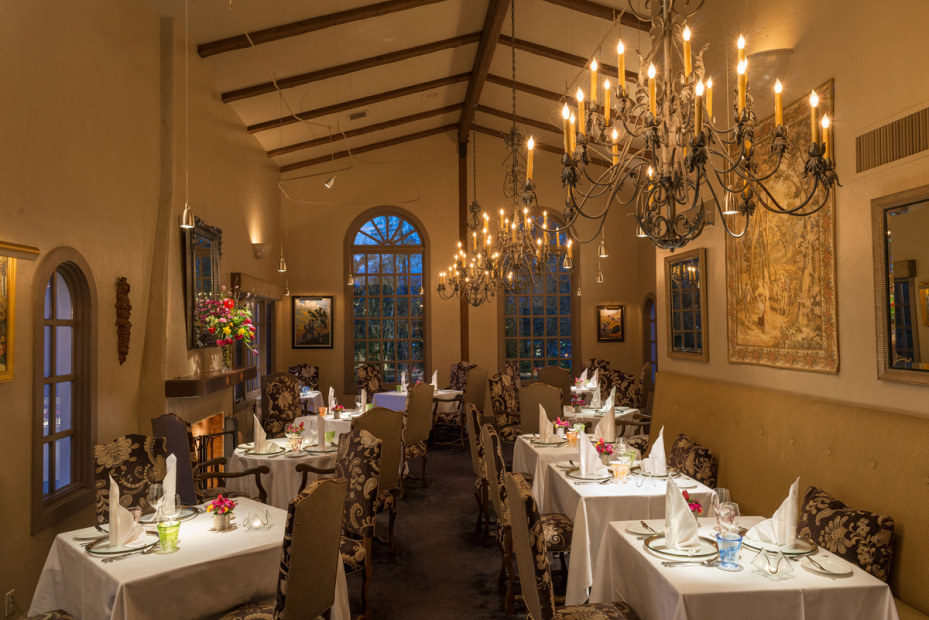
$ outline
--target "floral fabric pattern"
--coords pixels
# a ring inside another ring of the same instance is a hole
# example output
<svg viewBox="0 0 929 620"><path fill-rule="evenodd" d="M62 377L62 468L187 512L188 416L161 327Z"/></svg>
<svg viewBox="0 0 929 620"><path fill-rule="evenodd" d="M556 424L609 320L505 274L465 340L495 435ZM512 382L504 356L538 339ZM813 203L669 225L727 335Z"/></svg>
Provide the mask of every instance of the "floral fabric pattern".
<svg viewBox="0 0 929 620"><path fill-rule="evenodd" d="M522 386L518 362L515 360L507 360L505 363L504 374L508 375L513 381L517 390Z"/></svg>
<svg viewBox="0 0 929 620"><path fill-rule="evenodd" d="M892 517L852 508L819 488L811 486L806 491L797 528L797 536L809 538L826 549L861 567L865 571L885 582L889 579L894 551L894 521Z"/></svg>
<svg viewBox="0 0 929 620"><path fill-rule="evenodd" d="M375 504L379 479L382 442L366 430L358 429L340 435L337 460L334 474L335 478L344 478L348 481L343 518L343 530L345 534L357 538L373 537L375 520Z"/></svg>
<svg viewBox="0 0 929 620"><path fill-rule="evenodd" d="M251 602L240 606L222 616L219 620L276 620L275 609L275 604L271 603L265 604L255 602Z"/></svg>
<svg viewBox="0 0 929 620"><path fill-rule="evenodd" d="M558 611L555 617L558 620L639 620L639 616L634 612L628 604L623 601L617 601L610 603L599 603L565 607Z"/></svg>
<svg viewBox="0 0 929 620"><path fill-rule="evenodd" d="M263 421L263 426L270 437L283 437L284 429L295 419L303 414L299 396L299 386L296 378L287 374L279 373L268 379L265 385L265 396L268 400L269 406L269 417Z"/></svg>
<svg viewBox="0 0 929 620"><path fill-rule="evenodd" d="M69 612L60 609L59 609L26 617L26 620L76 620Z"/></svg>
<svg viewBox="0 0 929 620"><path fill-rule="evenodd" d="M468 372L477 366L466 361L462 361L451 365L449 389L456 390L464 390L466 383Z"/></svg>
<svg viewBox="0 0 929 620"><path fill-rule="evenodd" d="M340 553L346 575L365 568L366 553L364 545L361 541L346 536L342 536L340 546Z"/></svg>
<svg viewBox="0 0 929 620"><path fill-rule="evenodd" d="M288 372L298 380L300 386L309 388L311 390L318 390L319 380L319 370L318 366L302 363L297 365L289 367Z"/></svg>
<svg viewBox="0 0 929 620"><path fill-rule="evenodd" d="M95 445L94 450L95 484L96 494L95 500L96 520L99 525L109 522L109 477L113 478L120 490L120 505L126 507L141 506L144 511L152 508L148 503L146 496L150 484L163 480L166 470L167 451L165 438L136 434L131 434L118 437L111 442Z"/></svg>
<svg viewBox="0 0 929 620"><path fill-rule="evenodd" d="M638 381L634 375L620 370L613 370L608 373L601 373L600 378L601 394L605 399L612 388L616 387L616 398L615 405L620 406L633 407L637 407L641 400L641 392ZM604 377L608 377L605 385L604 381Z"/></svg>
<svg viewBox="0 0 929 620"><path fill-rule="evenodd" d="M508 497L508 502L520 502L523 506L523 510L516 513L524 512L527 516L529 546L533 557L534 579L541 606L541 620L555 618L555 608L553 584L551 578L548 550L545 540L543 525L536 503L531 493L531 489L522 477L517 474L512 477L519 492L518 497ZM531 575L523 575L523 587L531 587ZM513 524L517 527L522 527L522 524Z"/></svg>
<svg viewBox="0 0 929 620"><path fill-rule="evenodd" d="M374 364L361 364L356 369L356 375L358 390L365 389L370 399L375 394L383 391L383 385L382 376L379 367Z"/></svg>
<svg viewBox="0 0 929 620"><path fill-rule="evenodd" d="M599 370L601 375L611 372L611 366L609 362L600 358L592 357L594 358L589 358L585 367L588 373L588 379L592 379L592 375L595 370Z"/></svg>
<svg viewBox="0 0 929 620"><path fill-rule="evenodd" d="M495 426L498 432L507 427L516 426L518 436L519 417L518 388L510 375L497 373L489 379L490 394Z"/></svg>
<svg viewBox="0 0 929 620"><path fill-rule="evenodd" d="M677 469L682 473L695 479L711 488L716 488L718 475L718 464L711 450L704 447L697 443L687 435L682 433L676 439L670 449L668 456L668 465Z"/></svg>

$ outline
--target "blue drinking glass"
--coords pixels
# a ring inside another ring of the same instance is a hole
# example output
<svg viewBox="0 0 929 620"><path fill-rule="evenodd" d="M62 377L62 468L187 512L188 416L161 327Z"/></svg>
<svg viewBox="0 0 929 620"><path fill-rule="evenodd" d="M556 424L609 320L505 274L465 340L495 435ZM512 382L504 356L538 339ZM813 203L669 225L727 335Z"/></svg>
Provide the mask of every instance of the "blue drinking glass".
<svg viewBox="0 0 929 620"><path fill-rule="evenodd" d="M738 557L742 541L742 536L734 532L722 532L715 535L718 545L720 562L719 568L732 571L739 570Z"/></svg>

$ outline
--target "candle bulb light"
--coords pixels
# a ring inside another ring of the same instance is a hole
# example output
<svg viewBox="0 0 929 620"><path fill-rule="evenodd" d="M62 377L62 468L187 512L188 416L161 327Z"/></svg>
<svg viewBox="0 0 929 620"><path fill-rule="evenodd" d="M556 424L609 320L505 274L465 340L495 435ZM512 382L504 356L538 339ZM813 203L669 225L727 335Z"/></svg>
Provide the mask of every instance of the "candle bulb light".
<svg viewBox="0 0 929 620"><path fill-rule="evenodd" d="M647 71L648 79L649 107L650 111L653 116L656 116L657 108L657 99L655 78L656 74L656 69L654 64L650 64Z"/></svg>
<svg viewBox="0 0 929 620"><path fill-rule="evenodd" d="M692 72L691 40L691 31L688 26L685 26L682 34L683 42L684 64L684 72L685 78L690 76Z"/></svg>
<svg viewBox="0 0 929 620"><path fill-rule="evenodd" d="M625 68L624 45L621 39L617 44L618 64L618 84L620 97L625 95Z"/></svg>
<svg viewBox="0 0 929 620"><path fill-rule="evenodd" d="M704 85L702 81L698 81L695 87L695 104L694 127L694 136L698 137L702 131L703 107Z"/></svg>
<svg viewBox="0 0 929 620"><path fill-rule="evenodd" d="M585 133L586 125L586 117L584 99L584 94L581 88L579 87L576 92L577 106L577 133L580 134Z"/></svg>
<svg viewBox="0 0 929 620"><path fill-rule="evenodd" d="M744 36L740 34L737 41L737 45L738 63L746 60L745 52L745 48L746 42Z"/></svg>
<svg viewBox="0 0 929 620"><path fill-rule="evenodd" d="M818 143L819 141L819 127L818 108L819 98L814 89L811 93L809 100L811 108L811 125L812 141Z"/></svg>
<svg viewBox="0 0 929 620"><path fill-rule="evenodd" d="M569 122L570 152L573 156L576 146L576 120L573 112L570 117Z"/></svg>
<svg viewBox="0 0 929 620"><path fill-rule="evenodd" d="M746 106L747 73L747 60L741 60L737 66L738 82L738 111L740 118Z"/></svg>
<svg viewBox="0 0 929 620"><path fill-rule="evenodd" d="M774 101L775 115L775 126L783 125L783 115L782 92L783 89L782 84L778 78L775 83L774 89L775 95Z"/></svg>
<svg viewBox="0 0 929 620"><path fill-rule="evenodd" d="M713 113L713 86L712 77L708 77L706 83L706 107L708 121L712 123Z"/></svg>
<svg viewBox="0 0 929 620"><path fill-rule="evenodd" d="M612 151L612 163L615 167L619 162L618 139L619 135L617 129L613 128L611 136L612 140L611 153Z"/></svg>
<svg viewBox="0 0 929 620"><path fill-rule="evenodd" d="M590 64L590 68L591 74L590 73L591 91L591 103L596 104L598 100L597 89L598 91L598 64L596 59L593 59Z"/></svg>
<svg viewBox="0 0 929 620"><path fill-rule="evenodd" d="M830 120L827 114L824 114L821 121L824 147L824 156L830 160L832 157L832 146L831 133Z"/></svg>
<svg viewBox="0 0 929 620"><path fill-rule="evenodd" d="M531 135L527 143L527 170L526 174L527 182L532 180L534 164L534 160L533 156L534 152L534 140Z"/></svg>
<svg viewBox="0 0 929 620"><path fill-rule="evenodd" d="M611 122L611 101L610 82L608 79L604 81L604 120L606 125L609 125Z"/></svg>
<svg viewBox="0 0 929 620"><path fill-rule="evenodd" d="M564 132L563 130L564 146L564 152L570 154L569 120L570 114L569 109L566 103L565 103L562 109L563 124Z"/></svg>

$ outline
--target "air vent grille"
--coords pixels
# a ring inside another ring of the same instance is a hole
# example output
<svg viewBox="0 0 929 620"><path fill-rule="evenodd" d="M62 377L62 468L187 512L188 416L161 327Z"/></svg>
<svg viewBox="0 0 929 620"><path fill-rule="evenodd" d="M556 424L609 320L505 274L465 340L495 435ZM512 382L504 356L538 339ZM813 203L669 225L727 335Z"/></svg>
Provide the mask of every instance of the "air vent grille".
<svg viewBox="0 0 929 620"><path fill-rule="evenodd" d="M365 118L368 115L366 110L356 112L350 113L349 118L352 122L353 121Z"/></svg>
<svg viewBox="0 0 929 620"><path fill-rule="evenodd" d="M859 173L915 154L929 149L929 107L885 125L860 136L856 140L856 166Z"/></svg>

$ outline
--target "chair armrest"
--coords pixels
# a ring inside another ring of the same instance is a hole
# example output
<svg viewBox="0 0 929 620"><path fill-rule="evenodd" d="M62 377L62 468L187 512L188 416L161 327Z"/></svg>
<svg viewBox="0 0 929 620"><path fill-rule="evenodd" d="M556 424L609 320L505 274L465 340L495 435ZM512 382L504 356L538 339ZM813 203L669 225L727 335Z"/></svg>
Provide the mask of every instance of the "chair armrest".
<svg viewBox="0 0 929 620"><path fill-rule="evenodd" d="M301 473L301 482L299 487L298 494L304 490L308 482L308 473L312 472L321 475L331 474L335 472L335 468L319 468L309 464L303 463L298 463L295 467L297 472Z"/></svg>
<svg viewBox="0 0 929 620"><path fill-rule="evenodd" d="M213 479L219 479L224 481L229 478L239 478L253 475L259 491L258 498L261 503L266 503L267 493L261 482L261 475L270 474L270 468L266 465L261 465L249 469L236 472L202 472L197 475L196 480Z"/></svg>
<svg viewBox="0 0 929 620"><path fill-rule="evenodd" d="M196 465L193 470L195 474L204 470L209 467L220 465L226 466L227 460L225 457L218 457L213 459L212 459Z"/></svg>

